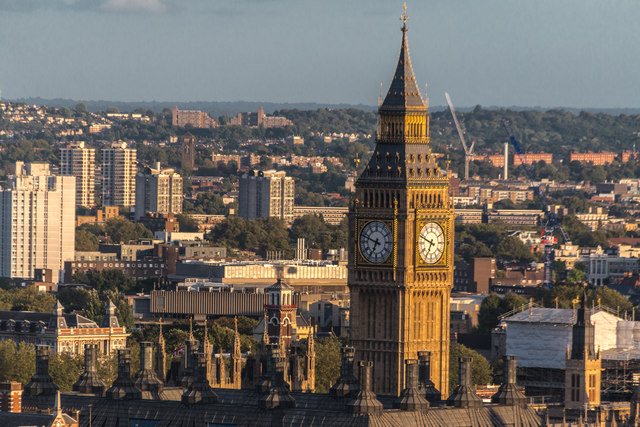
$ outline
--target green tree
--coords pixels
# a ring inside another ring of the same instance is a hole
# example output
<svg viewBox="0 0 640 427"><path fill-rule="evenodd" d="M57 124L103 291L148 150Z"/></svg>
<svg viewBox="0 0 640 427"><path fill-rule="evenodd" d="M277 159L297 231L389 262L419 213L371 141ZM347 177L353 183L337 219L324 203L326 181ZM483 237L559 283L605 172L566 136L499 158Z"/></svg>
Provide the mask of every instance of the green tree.
<svg viewBox="0 0 640 427"><path fill-rule="evenodd" d="M490 294L481 303L478 315L478 332L483 333L489 333L497 324L500 316L518 307L520 307L527 303L526 299L516 294L509 292L502 299L495 293Z"/></svg>
<svg viewBox="0 0 640 427"><path fill-rule="evenodd" d="M137 224L121 217L113 218L108 220L105 226L105 230L112 242L117 243L141 239L148 239L153 237L153 233L141 224Z"/></svg>
<svg viewBox="0 0 640 427"><path fill-rule="evenodd" d="M215 215L226 214L226 208L220 195L213 193L199 193L193 202L185 201L183 205L183 212L185 213L200 214Z"/></svg>
<svg viewBox="0 0 640 427"><path fill-rule="evenodd" d="M316 376L315 385L316 393L327 393L329 389L336 381L340 375L341 357L340 350L342 343L337 337L324 337L316 340L316 352L315 375Z"/></svg>
<svg viewBox="0 0 640 427"><path fill-rule="evenodd" d="M55 384L59 387L62 392L68 392L72 391L72 386L78 379L80 375L84 370L84 358L80 355L70 355L66 353L54 353L50 356L49 367L49 372Z"/></svg>
<svg viewBox="0 0 640 427"><path fill-rule="evenodd" d="M7 303L12 311L24 311L47 312L51 312L56 300L50 293L40 293L35 286L29 286L24 288L14 288L8 291L5 291L0 294L0 300L1 300Z"/></svg>
<svg viewBox="0 0 640 427"><path fill-rule="evenodd" d="M190 215L186 214L178 214L177 217L179 225L180 232L199 232L198 222L191 217Z"/></svg>
<svg viewBox="0 0 640 427"><path fill-rule="evenodd" d="M98 238L93 234L86 230L82 229L77 229L75 236L75 251L97 251L99 244Z"/></svg>
<svg viewBox="0 0 640 427"><path fill-rule="evenodd" d="M487 359L475 351L457 343L452 343L450 347L449 358L449 389L453 391L459 383L459 357L472 357L472 372L471 379L473 385L484 385L489 384L492 380L492 370L490 364Z"/></svg>
<svg viewBox="0 0 640 427"><path fill-rule="evenodd" d="M103 271L77 272L72 278L73 283L83 283L88 285L97 290L98 294L103 294L107 291L117 291L126 292L135 287L135 280L130 277L125 275L123 271L119 269L108 269Z"/></svg>
<svg viewBox="0 0 640 427"><path fill-rule="evenodd" d="M19 343L17 344L10 340L5 341L0 341L0 377L5 381L18 381L24 385L28 383L35 372L35 350L32 344Z"/></svg>
<svg viewBox="0 0 640 427"><path fill-rule="evenodd" d="M535 259L529 248L518 238L509 236L501 240L496 246L496 255L501 258L506 260L510 260L514 259L527 262L533 261Z"/></svg>

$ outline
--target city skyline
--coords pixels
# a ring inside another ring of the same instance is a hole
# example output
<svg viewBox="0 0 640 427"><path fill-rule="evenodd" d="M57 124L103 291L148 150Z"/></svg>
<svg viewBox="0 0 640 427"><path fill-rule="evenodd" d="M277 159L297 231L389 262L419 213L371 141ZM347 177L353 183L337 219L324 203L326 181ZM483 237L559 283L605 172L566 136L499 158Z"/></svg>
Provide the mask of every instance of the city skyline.
<svg viewBox="0 0 640 427"><path fill-rule="evenodd" d="M393 66L394 41L399 37L401 2L292 2L287 0L206 2L198 0L181 3L165 0L78 0L30 1L0 0L0 37L7 42L0 46L0 94L5 98L35 97L125 101L238 101L342 103L376 105L378 86L388 87L388 72ZM633 79L640 60L630 55L640 39L632 24L640 17L640 4L627 0L620 0L606 4L568 0L559 4L526 0L509 4L493 0L481 2L409 2L408 6L413 66L422 93L426 82L431 105L445 105L443 91L449 91L457 105L623 108L639 107L640 86Z"/></svg>

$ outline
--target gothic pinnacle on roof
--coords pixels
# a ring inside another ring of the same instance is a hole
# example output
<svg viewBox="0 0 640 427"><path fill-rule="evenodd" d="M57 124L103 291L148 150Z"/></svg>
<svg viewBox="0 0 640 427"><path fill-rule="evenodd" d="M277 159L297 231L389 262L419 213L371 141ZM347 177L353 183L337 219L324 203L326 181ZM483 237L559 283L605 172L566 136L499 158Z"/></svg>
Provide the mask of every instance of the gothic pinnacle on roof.
<svg viewBox="0 0 640 427"><path fill-rule="evenodd" d="M402 17L403 25L401 29L403 34L401 48L397 66L393 79L385 98L379 110L403 110L407 109L420 110L426 110L426 106L422 98L417 85L411 64L407 40L407 33L408 29L406 24L408 17L405 4Z"/></svg>

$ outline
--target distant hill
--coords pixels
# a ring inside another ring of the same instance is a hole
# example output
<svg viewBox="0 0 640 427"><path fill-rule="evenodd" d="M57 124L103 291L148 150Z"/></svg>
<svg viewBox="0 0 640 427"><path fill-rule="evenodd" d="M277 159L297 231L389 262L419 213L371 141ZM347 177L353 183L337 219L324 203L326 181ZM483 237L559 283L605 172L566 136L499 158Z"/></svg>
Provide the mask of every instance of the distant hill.
<svg viewBox="0 0 640 427"><path fill-rule="evenodd" d="M109 101L102 100L94 101L63 99L47 99L39 98L26 98L6 100L12 102L24 102L30 105L43 105L60 108L64 107L72 109L79 103L85 104L88 110L92 112L104 111L109 107L116 107L122 112L130 112L140 108L159 112L166 108L171 108L176 104L179 109L190 110L197 110L206 112L215 118L224 115L233 116L240 112L257 111L261 105L264 109L265 113L270 114L275 111L284 109L291 110L315 110L319 108L326 108L337 109L354 108L366 111L373 111L378 107L366 105L335 104L305 103L283 103L238 101L234 102L210 102L204 101L182 102L167 102L149 101L131 102Z"/></svg>
<svg viewBox="0 0 640 427"><path fill-rule="evenodd" d="M240 112L257 111L258 107L262 106L266 114L271 114L275 111L282 110L315 110L320 108L341 109L354 108L369 112L377 110L377 106L358 104L326 104L309 102L305 103L282 103L245 101L223 102L201 101L178 102L162 101L145 101L129 102L98 100L77 100L57 98L53 99L47 99L36 97L5 100L11 102L24 102L31 105L45 105L59 108L64 107L73 109L79 103L85 104L88 110L92 112L105 111L107 107L116 107L123 112L130 112L140 108L159 112L166 108L170 108L176 105L181 109L205 111L215 118L224 115L233 116ZM629 115L640 114L640 108L608 108L590 107L586 108L564 107L544 107L536 106L532 107L520 106L482 106L486 110L536 111L543 112L554 110L562 110L577 113L583 111L616 115L624 114ZM466 107L456 106L456 110L463 112L471 112L476 106ZM435 112L446 110L447 106L430 106L430 111Z"/></svg>

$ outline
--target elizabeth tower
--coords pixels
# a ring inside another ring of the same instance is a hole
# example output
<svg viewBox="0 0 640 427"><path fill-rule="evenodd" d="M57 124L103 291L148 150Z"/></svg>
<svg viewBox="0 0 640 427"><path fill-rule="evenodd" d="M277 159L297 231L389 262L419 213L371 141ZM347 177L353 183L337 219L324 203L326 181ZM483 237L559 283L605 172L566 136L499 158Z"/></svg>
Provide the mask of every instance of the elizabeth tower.
<svg viewBox="0 0 640 427"><path fill-rule="evenodd" d="M386 96L379 108L379 120L374 153L356 184L356 194L349 211L350 246L348 283L351 296L351 341L356 350L356 360L374 361L374 391L383 395L399 395L404 387L404 359L417 359L417 351L431 351L431 379L444 396L448 395L449 322L449 298L453 280L453 204L449 192L450 173L440 169L430 147L428 108L417 87L409 56L405 12L403 16L402 43L396 71Z"/></svg>

